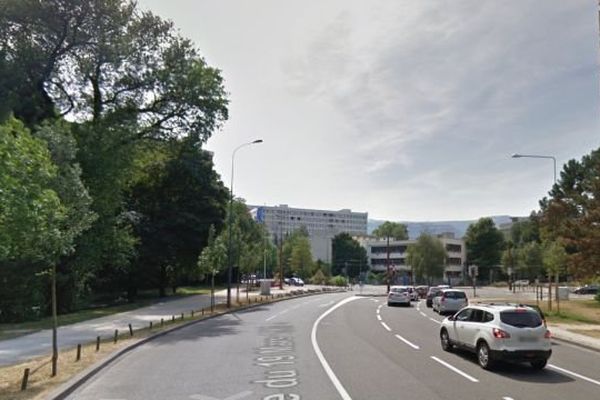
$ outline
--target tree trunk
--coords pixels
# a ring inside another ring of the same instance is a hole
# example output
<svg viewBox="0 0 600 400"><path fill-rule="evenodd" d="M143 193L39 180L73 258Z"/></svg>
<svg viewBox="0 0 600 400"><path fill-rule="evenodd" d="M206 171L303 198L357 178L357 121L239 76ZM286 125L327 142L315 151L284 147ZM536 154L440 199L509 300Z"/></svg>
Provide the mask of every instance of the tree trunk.
<svg viewBox="0 0 600 400"><path fill-rule="evenodd" d="M560 301L559 296L560 298L559 287L559 273L557 272L555 276L555 287L556 303L557 313L560 313Z"/></svg>
<svg viewBox="0 0 600 400"><path fill-rule="evenodd" d="M160 267L159 280L159 297L165 297L166 295L166 265L165 267L164 265Z"/></svg>
<svg viewBox="0 0 600 400"><path fill-rule="evenodd" d="M58 349L57 348L57 305L56 282L56 265L52 265L52 270L51 294L52 310L52 371L51 375L52 377L56 376L57 372Z"/></svg>
<svg viewBox="0 0 600 400"><path fill-rule="evenodd" d="M551 311L552 311L552 279L551 275L548 275L548 310Z"/></svg>

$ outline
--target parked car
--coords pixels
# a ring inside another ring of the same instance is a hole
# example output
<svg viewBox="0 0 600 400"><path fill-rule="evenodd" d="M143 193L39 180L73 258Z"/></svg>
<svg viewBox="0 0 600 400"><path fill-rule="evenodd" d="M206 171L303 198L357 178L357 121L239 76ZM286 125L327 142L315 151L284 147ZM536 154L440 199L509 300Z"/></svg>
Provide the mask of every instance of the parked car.
<svg viewBox="0 0 600 400"><path fill-rule="evenodd" d="M584 285L586 286L579 287L573 290L574 295L575 294L597 294L599 291L599 286L593 285Z"/></svg>
<svg viewBox="0 0 600 400"><path fill-rule="evenodd" d="M290 277L290 285L299 286L304 286L304 281L300 278L296 277L292 277L291 279Z"/></svg>
<svg viewBox="0 0 600 400"><path fill-rule="evenodd" d="M410 306L411 299L408 286L392 286L388 294L387 303L388 306L399 304Z"/></svg>
<svg viewBox="0 0 600 400"><path fill-rule="evenodd" d="M550 332L546 327L538 311L528 306L507 304L479 304L465 307L458 313L443 320L440 329L440 339L442 348L446 351L451 351L456 347L476 353L478 362L483 369L491 369L497 361L529 362L534 369L541 369L545 367L552 353Z"/></svg>
<svg viewBox="0 0 600 400"><path fill-rule="evenodd" d="M442 289L438 296L434 297L432 301L432 309L440 314L447 313L454 313L460 310L468 305L468 299L466 294L464 291L455 289Z"/></svg>
<svg viewBox="0 0 600 400"><path fill-rule="evenodd" d="M442 288L435 286L437 287L430 287L428 292L426 296L426 306L429 308L433 307L432 306L433 298L437 296L441 293Z"/></svg>

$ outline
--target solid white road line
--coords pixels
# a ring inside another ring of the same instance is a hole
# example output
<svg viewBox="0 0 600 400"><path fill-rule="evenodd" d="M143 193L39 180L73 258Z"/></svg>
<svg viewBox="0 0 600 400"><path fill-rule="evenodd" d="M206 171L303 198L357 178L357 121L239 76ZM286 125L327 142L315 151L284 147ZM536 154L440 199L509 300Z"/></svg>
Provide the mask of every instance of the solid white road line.
<svg viewBox="0 0 600 400"><path fill-rule="evenodd" d="M451 370L464 377L472 382L479 382L477 379L469 375L455 367L440 359L434 356L431 356L432 359Z"/></svg>
<svg viewBox="0 0 600 400"><path fill-rule="evenodd" d="M379 315L377 315L377 319L380 321L382 321L382 317Z"/></svg>
<svg viewBox="0 0 600 400"><path fill-rule="evenodd" d="M595 380L571 371L564 369L552 364L548 364L548 367L565 373L576 377L589 382L597 385L600 386L600 381Z"/></svg>
<svg viewBox="0 0 600 400"><path fill-rule="evenodd" d="M429 321L430 320L438 324L441 324L441 322L433 318L429 317Z"/></svg>
<svg viewBox="0 0 600 400"><path fill-rule="evenodd" d="M509 397L504 397L501 399L506 400L515 400L513 398Z"/></svg>
<svg viewBox="0 0 600 400"><path fill-rule="evenodd" d="M406 339L401 336L397 334L396 333L395 337L404 342L408 345L417 350L421 349L420 348L420 347L412 343Z"/></svg>
<svg viewBox="0 0 600 400"><path fill-rule="evenodd" d="M311 333L311 341L315 352L320 362L329 378L340 395L343 400L353 400L338 379L329 365L322 353L316 339L318 325L322 319L339 307L351 301L359 299L361 297L350 297L341 301L326 311L317 319L313 325Z"/></svg>
<svg viewBox="0 0 600 400"><path fill-rule="evenodd" d="M376 310L377 314L380 314L380 309L379 308Z"/></svg>
<svg viewBox="0 0 600 400"><path fill-rule="evenodd" d="M385 322L381 322L381 324L386 330L391 331L391 329Z"/></svg>

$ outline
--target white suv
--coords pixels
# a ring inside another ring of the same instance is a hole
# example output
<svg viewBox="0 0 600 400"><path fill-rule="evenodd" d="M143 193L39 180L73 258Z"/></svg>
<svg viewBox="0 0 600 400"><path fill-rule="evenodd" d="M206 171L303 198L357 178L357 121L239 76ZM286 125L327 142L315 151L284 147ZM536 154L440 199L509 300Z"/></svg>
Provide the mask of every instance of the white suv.
<svg viewBox="0 0 600 400"><path fill-rule="evenodd" d="M491 369L495 362L500 360L509 361L529 362L534 369L543 369L551 355L551 336L545 325L541 316L536 310L528 306L512 304L478 304L465 307L455 315L445 318L442 322L440 330L441 347L447 351L452 351L454 347L459 347L476 353L478 362L483 369Z"/></svg>

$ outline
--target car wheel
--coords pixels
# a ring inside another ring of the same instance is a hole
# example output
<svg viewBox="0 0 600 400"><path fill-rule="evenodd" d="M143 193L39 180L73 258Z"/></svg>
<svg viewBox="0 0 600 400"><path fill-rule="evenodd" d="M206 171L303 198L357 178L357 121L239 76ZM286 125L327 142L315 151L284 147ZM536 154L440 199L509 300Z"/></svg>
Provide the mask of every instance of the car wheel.
<svg viewBox="0 0 600 400"><path fill-rule="evenodd" d="M453 350L453 346L451 342L447 331L445 330L446 329L442 330L440 334L441 346L444 351L450 352Z"/></svg>
<svg viewBox="0 0 600 400"><path fill-rule="evenodd" d="M539 370L543 369L546 365L547 364L547 360L543 359L544 360L540 360L532 361L531 364L532 368Z"/></svg>
<svg viewBox="0 0 600 400"><path fill-rule="evenodd" d="M392 305L389 301L387 304L388 307L391 307Z"/></svg>
<svg viewBox="0 0 600 400"><path fill-rule="evenodd" d="M489 346L484 342L480 342L477 348L477 357L479 365L484 369L488 370L493 367L493 361L490 354Z"/></svg>

